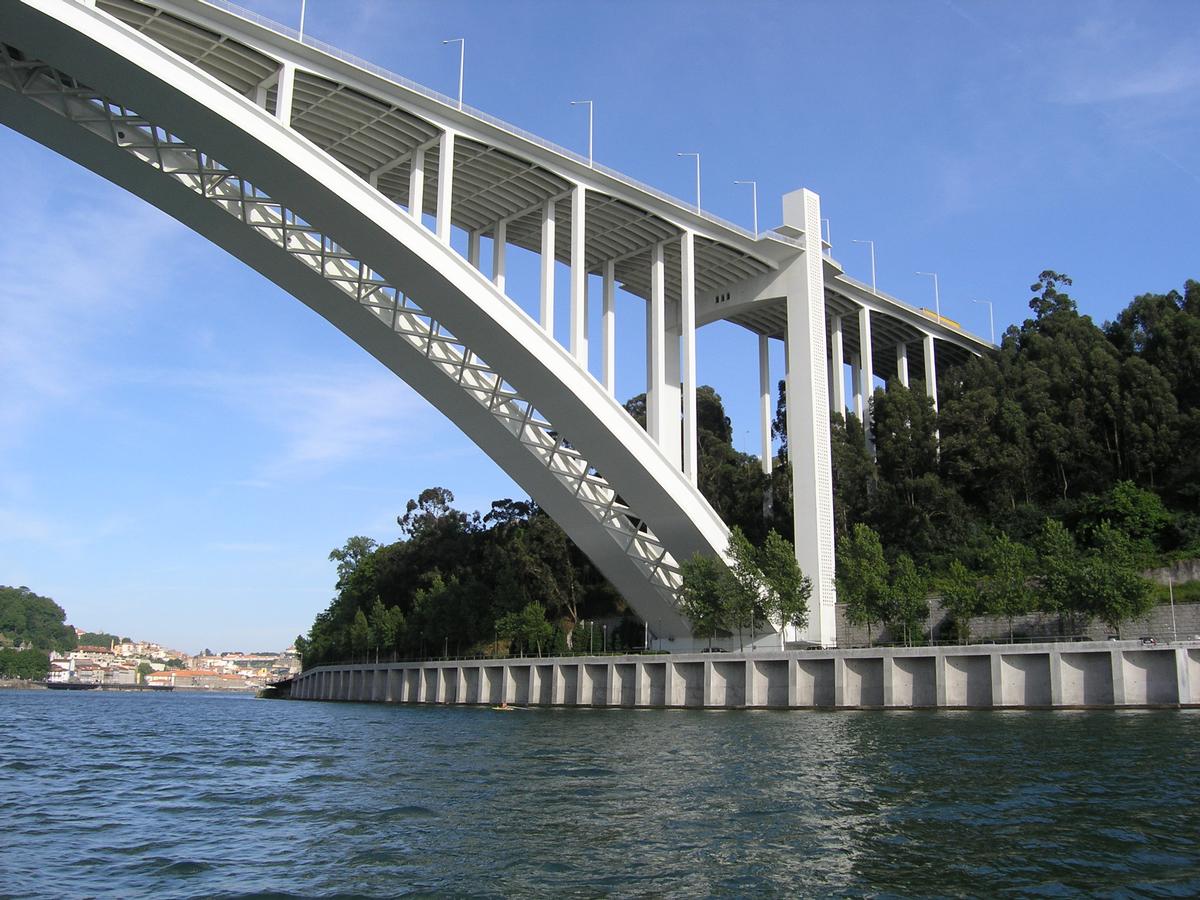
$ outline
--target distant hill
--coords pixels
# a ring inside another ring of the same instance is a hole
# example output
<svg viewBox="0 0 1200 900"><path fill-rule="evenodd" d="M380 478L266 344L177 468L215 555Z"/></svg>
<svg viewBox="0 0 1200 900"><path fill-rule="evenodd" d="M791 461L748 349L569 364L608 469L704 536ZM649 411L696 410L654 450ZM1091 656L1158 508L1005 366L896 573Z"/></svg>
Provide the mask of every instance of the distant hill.
<svg viewBox="0 0 1200 900"><path fill-rule="evenodd" d="M0 586L0 646L20 647L26 645L44 651L56 650L65 651L72 649L78 644L73 628L65 624L66 612L50 598L38 595L26 587Z"/></svg>

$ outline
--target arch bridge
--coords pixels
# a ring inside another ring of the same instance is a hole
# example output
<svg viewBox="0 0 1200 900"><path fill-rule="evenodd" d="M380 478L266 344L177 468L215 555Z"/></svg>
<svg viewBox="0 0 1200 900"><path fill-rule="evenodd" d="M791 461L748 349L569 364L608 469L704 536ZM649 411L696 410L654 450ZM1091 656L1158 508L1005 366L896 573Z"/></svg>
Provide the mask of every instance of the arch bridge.
<svg viewBox="0 0 1200 900"><path fill-rule="evenodd" d="M150 202L249 265L332 323L441 410L550 514L647 622L655 635L681 650L693 646L689 624L678 610L679 563L697 552L723 554L729 531L696 488L696 328L716 320L731 320L759 335L763 467L771 469L769 340L784 341L797 558L814 583L808 629L802 634L766 634L761 641L804 640L828 646L835 642L833 529L828 413L844 407L847 363L859 416L876 378L894 370L907 383L910 360L917 359L935 403L937 360L977 353L986 345L947 322L846 277L821 240L819 198L805 189L784 196L782 226L757 235L456 101L229 4L186 0L6 0L0 6L0 121ZM640 427L614 397L617 287L645 301L647 428ZM538 255L540 276L537 315L527 314L506 290L506 257L514 246ZM589 334L589 280L600 284L600 340ZM554 338L557 307L568 315L566 346ZM568 297L555 298L555 270L567 269Z"/></svg>

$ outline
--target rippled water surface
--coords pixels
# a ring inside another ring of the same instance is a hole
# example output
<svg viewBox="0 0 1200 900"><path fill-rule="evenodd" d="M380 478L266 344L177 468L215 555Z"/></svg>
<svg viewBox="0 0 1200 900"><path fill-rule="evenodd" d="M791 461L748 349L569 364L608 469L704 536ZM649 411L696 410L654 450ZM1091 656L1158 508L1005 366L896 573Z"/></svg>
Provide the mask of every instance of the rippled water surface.
<svg viewBox="0 0 1200 900"><path fill-rule="evenodd" d="M265 701L219 695L0 691L0 896L394 896L414 893L492 896L1068 895L1200 896L1200 714L1190 711L1108 712L732 712L589 710L518 711Z"/></svg>

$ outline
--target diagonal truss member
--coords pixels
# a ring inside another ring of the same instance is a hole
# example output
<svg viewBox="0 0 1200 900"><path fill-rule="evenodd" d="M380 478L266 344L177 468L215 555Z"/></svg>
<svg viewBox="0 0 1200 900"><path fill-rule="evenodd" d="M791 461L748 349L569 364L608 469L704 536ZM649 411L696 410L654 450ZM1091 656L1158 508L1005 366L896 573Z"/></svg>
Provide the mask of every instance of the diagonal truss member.
<svg viewBox="0 0 1200 900"><path fill-rule="evenodd" d="M27 59L16 48L0 43L0 86L13 90L112 144L211 202L332 285L348 300L367 310L493 416L535 458L564 485L632 561L664 599L676 606L681 580L677 563L650 529L585 458L557 429L476 353L404 293L325 232L201 150L117 102L105 97L65 73L38 60Z"/></svg>

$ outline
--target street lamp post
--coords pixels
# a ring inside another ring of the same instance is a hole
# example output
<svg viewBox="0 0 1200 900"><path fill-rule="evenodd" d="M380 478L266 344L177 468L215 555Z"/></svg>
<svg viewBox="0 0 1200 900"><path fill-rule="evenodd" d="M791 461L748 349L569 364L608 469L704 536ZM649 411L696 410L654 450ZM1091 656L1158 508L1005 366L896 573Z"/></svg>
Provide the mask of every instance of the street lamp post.
<svg viewBox="0 0 1200 900"><path fill-rule="evenodd" d="M301 0L300 16L298 38L301 43L303 42L305 18L306 4L306 0Z"/></svg>
<svg viewBox="0 0 1200 900"><path fill-rule="evenodd" d="M570 105L586 105L588 109L588 162L589 168L593 166L593 100L571 100Z"/></svg>
<svg viewBox="0 0 1200 900"><path fill-rule="evenodd" d="M458 90L458 109L463 110L463 90L464 76L465 54L465 38L450 39L443 40L441 44L446 45L456 43L460 43L460 60Z"/></svg>
<svg viewBox="0 0 1200 900"><path fill-rule="evenodd" d="M875 245L873 240L864 240L852 239L851 243L864 244L869 245L871 264L871 280L872 292L877 294L876 279Z"/></svg>
<svg viewBox="0 0 1200 900"><path fill-rule="evenodd" d="M594 620L590 620L588 624L589 624L589 655L594 652L594 643L593 639L594 635Z"/></svg>
<svg viewBox="0 0 1200 900"><path fill-rule="evenodd" d="M757 191L757 182L753 180L736 180L732 183L739 185L750 185L752 189L753 219L753 229L756 239L759 233L758 222Z"/></svg>
<svg viewBox="0 0 1200 900"><path fill-rule="evenodd" d="M917 272L914 274L929 276L933 278L934 291L935 295L935 310L939 324L941 324L940 301L938 274L933 272Z"/></svg>
<svg viewBox="0 0 1200 900"><path fill-rule="evenodd" d="M602 652L605 653L607 652L607 623L602 623Z"/></svg>
<svg viewBox="0 0 1200 900"><path fill-rule="evenodd" d="M993 314L993 305L991 301L983 300L973 300L970 302L977 304L986 304L989 311L989 325L990 339L992 344L995 345L994 323Z"/></svg>
<svg viewBox="0 0 1200 900"><path fill-rule="evenodd" d="M697 152L678 152L676 157L694 157L696 170L696 210L699 214L701 210L701 171L700 154Z"/></svg>

